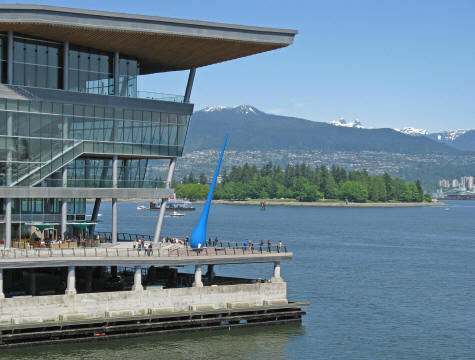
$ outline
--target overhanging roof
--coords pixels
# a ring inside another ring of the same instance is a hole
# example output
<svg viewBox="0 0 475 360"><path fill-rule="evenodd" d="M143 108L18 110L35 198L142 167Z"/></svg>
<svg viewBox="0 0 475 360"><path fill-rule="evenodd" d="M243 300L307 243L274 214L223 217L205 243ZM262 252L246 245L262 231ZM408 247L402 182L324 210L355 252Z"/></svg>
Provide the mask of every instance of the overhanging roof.
<svg viewBox="0 0 475 360"><path fill-rule="evenodd" d="M141 59L141 74L189 69L193 67L200 67L284 47L292 44L296 30L255 27L157 17L37 5L0 5L0 31L12 31L56 41L68 41L75 44L108 51L118 51L123 54Z"/></svg>

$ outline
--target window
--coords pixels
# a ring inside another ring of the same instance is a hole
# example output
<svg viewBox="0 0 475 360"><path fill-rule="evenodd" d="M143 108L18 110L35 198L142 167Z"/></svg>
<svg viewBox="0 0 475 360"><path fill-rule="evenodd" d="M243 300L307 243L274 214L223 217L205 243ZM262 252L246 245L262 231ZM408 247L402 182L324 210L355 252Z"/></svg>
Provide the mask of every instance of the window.
<svg viewBox="0 0 475 360"><path fill-rule="evenodd" d="M15 36L13 47L13 83L17 85L59 89L62 84L62 44L43 40L35 39L19 36Z"/></svg>

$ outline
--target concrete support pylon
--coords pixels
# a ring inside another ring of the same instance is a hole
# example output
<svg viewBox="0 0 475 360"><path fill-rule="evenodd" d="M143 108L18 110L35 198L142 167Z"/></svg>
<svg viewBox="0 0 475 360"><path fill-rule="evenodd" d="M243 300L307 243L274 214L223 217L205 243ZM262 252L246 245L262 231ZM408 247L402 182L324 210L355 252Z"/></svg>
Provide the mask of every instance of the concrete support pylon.
<svg viewBox="0 0 475 360"><path fill-rule="evenodd" d="M76 288L76 281L75 270L75 266L69 266L68 268L67 281L67 287L65 293L67 295L74 295L77 293Z"/></svg>
<svg viewBox="0 0 475 360"><path fill-rule="evenodd" d="M273 276L271 280L271 282L283 282L283 278L282 280L281 275L280 261L276 261L275 263L274 261L274 269Z"/></svg>
<svg viewBox="0 0 475 360"><path fill-rule="evenodd" d="M203 287L202 276L202 266L200 265L195 265L195 269L194 278L193 287Z"/></svg>
<svg viewBox="0 0 475 360"><path fill-rule="evenodd" d="M143 291L142 278L142 271L141 266L135 266L134 279L134 284L132 288L132 291Z"/></svg>
<svg viewBox="0 0 475 360"><path fill-rule="evenodd" d="M3 284L3 269L0 268L0 299L1 299L5 298Z"/></svg>

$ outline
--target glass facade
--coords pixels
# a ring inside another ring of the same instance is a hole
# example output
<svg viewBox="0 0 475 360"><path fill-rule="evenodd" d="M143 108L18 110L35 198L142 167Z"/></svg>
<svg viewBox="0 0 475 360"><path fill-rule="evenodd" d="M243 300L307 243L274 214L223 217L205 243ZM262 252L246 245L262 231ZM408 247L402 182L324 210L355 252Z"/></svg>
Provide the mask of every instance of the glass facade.
<svg viewBox="0 0 475 360"><path fill-rule="evenodd" d="M15 36L13 46L13 84L17 85L57 89L62 87L62 44L53 42L29 38L27 37Z"/></svg>
<svg viewBox="0 0 475 360"><path fill-rule="evenodd" d="M8 43L7 34L3 33L0 33L0 80L3 84L7 82L7 45Z"/></svg>
<svg viewBox="0 0 475 360"><path fill-rule="evenodd" d="M112 54L95 50L71 46L68 53L69 65L68 91L73 91L107 95L114 95L113 64L113 56Z"/></svg>
<svg viewBox="0 0 475 360"><path fill-rule="evenodd" d="M87 105L0 99L0 170L6 168L7 154L11 154L12 185L31 186L83 153L111 155L125 155L138 157L182 156L183 148L190 116L178 114ZM7 186L5 176L0 177L0 186ZM9 121L12 125L11 129L6 128ZM11 137L6 133L11 130ZM0 174L5 174L4 170Z"/></svg>
<svg viewBox="0 0 475 360"><path fill-rule="evenodd" d="M158 111L142 109L143 100L128 100L112 101L122 106L108 106L111 102L106 98L93 95L111 95L125 97L140 97L137 88L137 78L140 73L139 60L123 56L119 56L118 69L114 69L114 54L70 44L66 63L64 57L64 44L14 33L13 38L11 91L22 95L17 97L0 98L0 186L33 186L62 187L62 168L67 168L67 187L112 188L112 157L118 154L118 188L156 188L164 185L161 180L146 178L151 171L151 159L169 158L182 155L188 125L191 114L183 114L182 104L165 108L178 110ZM12 199L12 218L13 223L44 222L61 223L61 199ZM68 209L68 221L84 221L86 217L86 199L67 199ZM8 57L8 34L0 32L0 83L7 83ZM52 95L45 100L32 95L30 100L25 100L33 90L23 94L23 86L63 90L67 91L38 91ZM149 93L144 96L150 99L183 102L183 97ZM5 212L5 200L0 198L0 242L5 228L2 223ZM72 97L66 93L80 92L92 94ZM118 89L114 89L114 73L118 73ZM147 109L162 108L161 104L152 105L148 103ZM67 89L63 89L65 77L67 75Z"/></svg>
<svg viewBox="0 0 475 360"><path fill-rule="evenodd" d="M120 58L119 61L119 88L118 95L121 96L133 97L137 97L137 78L139 74L139 65L137 60L132 59Z"/></svg>

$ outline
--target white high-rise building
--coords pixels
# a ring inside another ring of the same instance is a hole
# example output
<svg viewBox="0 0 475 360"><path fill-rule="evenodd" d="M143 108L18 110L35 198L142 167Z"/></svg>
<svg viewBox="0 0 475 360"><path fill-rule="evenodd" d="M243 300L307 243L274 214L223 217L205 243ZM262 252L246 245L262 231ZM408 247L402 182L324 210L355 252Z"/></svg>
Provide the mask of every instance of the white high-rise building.
<svg viewBox="0 0 475 360"><path fill-rule="evenodd" d="M473 176L465 176L461 178L461 186L465 188L467 190L472 190L473 188L473 184L474 180Z"/></svg>

